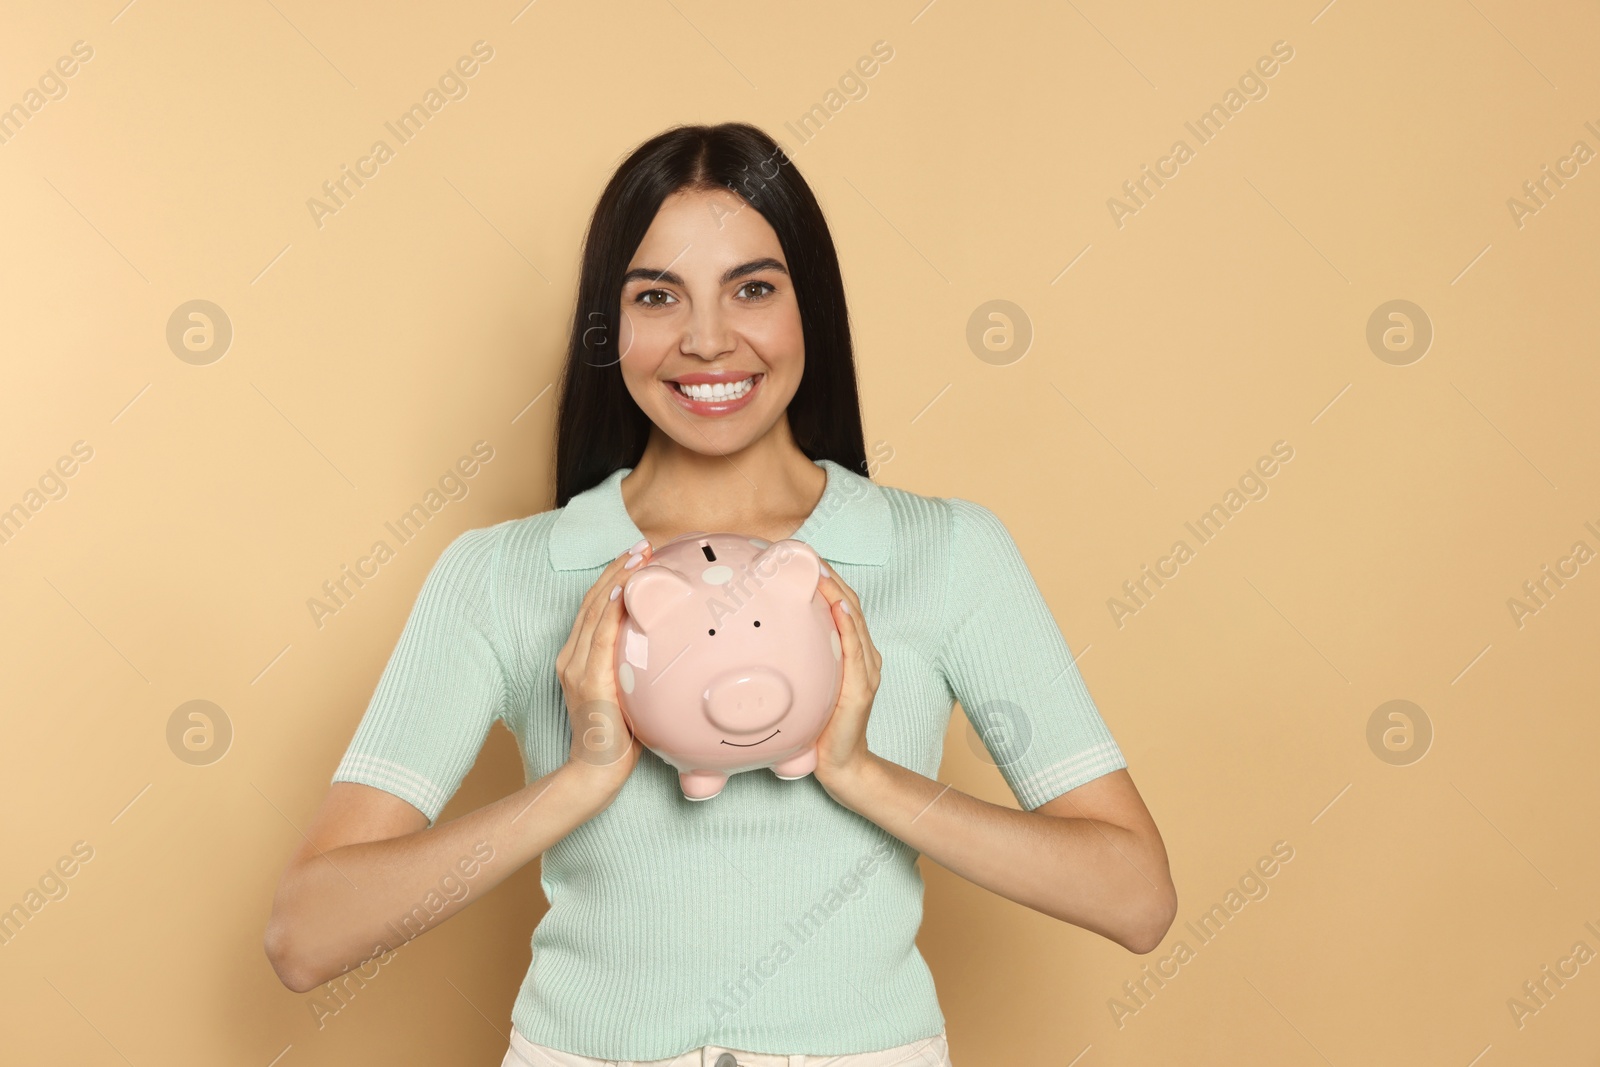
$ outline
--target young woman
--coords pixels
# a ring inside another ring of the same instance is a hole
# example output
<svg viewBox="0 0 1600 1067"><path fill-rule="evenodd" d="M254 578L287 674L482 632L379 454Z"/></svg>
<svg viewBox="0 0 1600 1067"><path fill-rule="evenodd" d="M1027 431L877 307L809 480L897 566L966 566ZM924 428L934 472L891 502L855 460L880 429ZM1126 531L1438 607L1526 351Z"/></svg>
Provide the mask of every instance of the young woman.
<svg viewBox="0 0 1600 1067"><path fill-rule="evenodd" d="M623 162L601 196L587 234L558 421L555 509L459 534L432 569L310 831L284 873L266 935L266 951L285 985L305 992L434 927L537 857L550 907L532 935L532 962L513 1007L505 1064L804 1065L950 1064L932 976L915 945L922 905L919 853L998 894L1144 954L1158 945L1177 909L1164 844L1014 542L1000 520L981 504L878 486L868 475L845 297L833 243L813 194L774 141L748 124L675 127L644 143ZM691 530L805 541L826 563L818 582L841 638L844 679L809 777L785 781L764 770L737 773L711 801L687 800L673 768L634 740L618 710L613 650L624 611L621 585L651 559L651 548ZM983 802L935 781L952 703L959 699L1023 810ZM530 783L514 794L441 825L436 822L498 719L516 734Z"/></svg>

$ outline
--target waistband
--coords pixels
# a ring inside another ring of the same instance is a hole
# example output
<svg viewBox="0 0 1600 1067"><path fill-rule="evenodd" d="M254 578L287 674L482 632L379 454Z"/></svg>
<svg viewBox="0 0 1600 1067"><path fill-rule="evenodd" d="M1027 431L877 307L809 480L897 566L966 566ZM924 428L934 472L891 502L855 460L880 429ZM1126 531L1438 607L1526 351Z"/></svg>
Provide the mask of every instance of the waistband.
<svg viewBox="0 0 1600 1067"><path fill-rule="evenodd" d="M677 1056L647 1061L609 1060L568 1052L532 1043L513 1027L510 1040L512 1055L506 1062L521 1067L945 1067L949 1064L946 1032L887 1049L841 1055L779 1054L753 1052L713 1045L691 1049Z"/></svg>

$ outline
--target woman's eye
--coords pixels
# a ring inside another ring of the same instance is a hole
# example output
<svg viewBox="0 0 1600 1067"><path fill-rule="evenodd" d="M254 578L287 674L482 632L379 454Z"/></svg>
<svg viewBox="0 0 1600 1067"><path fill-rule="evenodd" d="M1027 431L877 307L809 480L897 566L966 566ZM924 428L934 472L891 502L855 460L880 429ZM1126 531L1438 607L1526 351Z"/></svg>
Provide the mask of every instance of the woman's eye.
<svg viewBox="0 0 1600 1067"><path fill-rule="evenodd" d="M661 307L677 301L666 289L643 290L635 296L635 303L647 307ZM738 291L748 303L762 300L771 293L776 291L776 286L764 281L752 281L740 286Z"/></svg>

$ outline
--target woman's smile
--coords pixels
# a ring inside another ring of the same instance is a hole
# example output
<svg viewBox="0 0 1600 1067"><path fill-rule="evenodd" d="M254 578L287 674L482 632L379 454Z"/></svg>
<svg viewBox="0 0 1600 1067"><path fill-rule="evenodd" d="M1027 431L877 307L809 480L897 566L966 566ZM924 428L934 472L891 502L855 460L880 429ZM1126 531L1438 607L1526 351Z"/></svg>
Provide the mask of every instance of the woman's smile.
<svg viewBox="0 0 1600 1067"><path fill-rule="evenodd" d="M680 407L694 414L709 417L723 416L738 411L751 402L766 376L763 372L736 379L723 379L716 384L693 382L700 375L685 375L680 378L663 383Z"/></svg>

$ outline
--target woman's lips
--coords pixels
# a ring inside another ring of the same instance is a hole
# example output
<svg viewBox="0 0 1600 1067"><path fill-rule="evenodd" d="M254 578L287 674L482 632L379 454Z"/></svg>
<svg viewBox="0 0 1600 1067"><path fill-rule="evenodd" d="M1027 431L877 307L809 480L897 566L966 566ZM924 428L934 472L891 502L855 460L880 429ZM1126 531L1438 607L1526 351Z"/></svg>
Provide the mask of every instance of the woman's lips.
<svg viewBox="0 0 1600 1067"><path fill-rule="evenodd" d="M750 388L742 397L726 400L699 400L686 396L672 381L664 382L664 386L681 407L694 414L710 417L730 414L737 411L749 403L763 386L765 373L754 375L754 380Z"/></svg>

